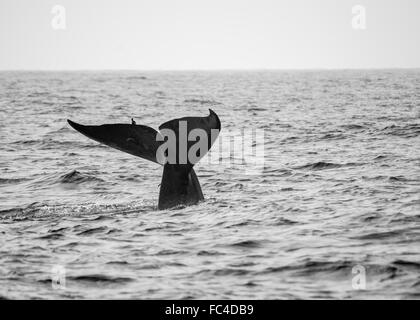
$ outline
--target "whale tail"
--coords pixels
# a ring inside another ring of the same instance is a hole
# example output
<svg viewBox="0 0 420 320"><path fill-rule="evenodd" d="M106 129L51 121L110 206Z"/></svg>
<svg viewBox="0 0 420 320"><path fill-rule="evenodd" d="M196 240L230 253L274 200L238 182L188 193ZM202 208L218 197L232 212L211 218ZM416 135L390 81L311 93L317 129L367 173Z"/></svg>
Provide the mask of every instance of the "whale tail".
<svg viewBox="0 0 420 320"><path fill-rule="evenodd" d="M215 112L210 109L210 114L206 117L187 117L176 119L166 122L159 127L160 132L147 126L137 125L133 120L131 124L107 124L96 126L86 126L67 120L74 129L93 140L119 150L159 164L164 166L159 196L158 209L165 209L180 205L186 205L195 204L204 199L201 188L193 167L210 149L216 139L221 128L220 120ZM166 129L174 133L174 139L170 140L164 133ZM193 134L197 141L189 141L190 134ZM171 151L175 151L176 157L170 157ZM195 148L195 144L200 144L202 148ZM201 129L201 134L197 134L197 129ZM189 157L191 152L194 157Z"/></svg>

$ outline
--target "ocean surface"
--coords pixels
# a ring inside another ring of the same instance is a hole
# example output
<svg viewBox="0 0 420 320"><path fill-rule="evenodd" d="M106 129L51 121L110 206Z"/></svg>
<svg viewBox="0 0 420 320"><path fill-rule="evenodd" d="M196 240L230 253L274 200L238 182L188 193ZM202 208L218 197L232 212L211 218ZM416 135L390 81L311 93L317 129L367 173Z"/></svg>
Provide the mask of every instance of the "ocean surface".
<svg viewBox="0 0 420 320"><path fill-rule="evenodd" d="M161 299L331 299L420 299L420 70L348 71L150 72L0 72L0 299L71 299L76 298ZM223 132L245 129L264 129L264 167L258 172L249 175L242 164L223 165L198 163L196 170L206 200L198 205L158 211L157 205L162 169L159 165L101 145L70 128L67 118L83 124L130 123L133 117L136 122L156 128L165 121L184 116L206 116L210 107L220 116Z"/></svg>

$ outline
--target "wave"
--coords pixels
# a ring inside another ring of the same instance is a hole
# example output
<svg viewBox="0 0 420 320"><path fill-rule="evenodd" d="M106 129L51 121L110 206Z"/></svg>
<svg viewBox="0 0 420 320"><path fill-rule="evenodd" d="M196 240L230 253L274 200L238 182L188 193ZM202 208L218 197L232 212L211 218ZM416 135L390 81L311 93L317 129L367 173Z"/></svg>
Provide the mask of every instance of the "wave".
<svg viewBox="0 0 420 320"><path fill-rule="evenodd" d="M347 136L341 133L328 133L326 135L325 133L322 137L318 138L321 140L338 140L347 138Z"/></svg>
<svg viewBox="0 0 420 320"><path fill-rule="evenodd" d="M28 179L26 178L0 178L0 185L3 184L16 184L21 182L28 181Z"/></svg>
<svg viewBox="0 0 420 320"><path fill-rule="evenodd" d="M67 278L68 280L73 281L92 283L103 284L123 284L134 281L134 279L127 277L115 277L99 274L87 274L89 275L69 276Z"/></svg>
<svg viewBox="0 0 420 320"><path fill-rule="evenodd" d="M88 182L95 182L99 181L103 182L103 180L99 178L89 175L80 173L79 171L75 170L63 175L60 177L58 182L65 184L73 183L78 184Z"/></svg>
<svg viewBox="0 0 420 320"><path fill-rule="evenodd" d="M262 246L261 241L249 240L243 240L245 241L236 242L230 245L231 246L235 247L252 248L257 248Z"/></svg>
<svg viewBox="0 0 420 320"><path fill-rule="evenodd" d="M194 98L190 99L186 99L185 98L184 103L198 103L203 105L206 104L216 105L220 105L222 103L213 100L199 99Z"/></svg>
<svg viewBox="0 0 420 320"><path fill-rule="evenodd" d="M416 180L412 180L407 178L403 176L394 176L380 175L376 175L378 176L374 176L370 177L368 176L364 176L360 177L364 180L369 181L381 181L400 182L416 182Z"/></svg>
<svg viewBox="0 0 420 320"><path fill-rule="evenodd" d="M124 214L148 212L155 211L157 206L145 203L141 204L137 203L119 204L107 204L85 203L75 205L65 204L51 204L36 202L30 204L17 207L0 210L0 219L11 219L15 221L21 221L31 219L54 217L61 216L87 216L89 217L99 215L94 220L102 220L107 219L111 216L118 214Z"/></svg>
<svg viewBox="0 0 420 320"><path fill-rule="evenodd" d="M106 262L106 264L113 265L128 265L129 263L127 261L123 260L119 261L112 261Z"/></svg>
<svg viewBox="0 0 420 320"><path fill-rule="evenodd" d="M93 144L88 142L73 140L66 140L55 138L56 134L52 132L50 133L46 133L42 138L38 139L17 140L10 143L10 145L13 149L13 150L26 148L31 147L35 147L40 150L50 150L71 149L75 149L79 148L90 149L94 148L97 149L105 149L110 148L102 144ZM66 131L69 129L63 128L62 131ZM63 132L57 132L60 134Z"/></svg>
<svg viewBox="0 0 420 320"><path fill-rule="evenodd" d="M36 239L47 240L56 240L64 238L64 234L60 233L52 233L42 236L41 236Z"/></svg>
<svg viewBox="0 0 420 320"><path fill-rule="evenodd" d="M104 226L100 227L92 228L79 232L78 235L83 235L83 236L95 234L99 233L103 233L104 231L108 230L108 228Z"/></svg>
<svg viewBox="0 0 420 320"><path fill-rule="evenodd" d="M331 275L332 273L336 273L348 276L355 265L354 261L345 260L337 261L317 261L306 259L300 263L286 265L275 267L271 266L255 273L258 274L267 274L285 272L292 272L296 275L301 276L313 276L321 273ZM397 275L401 267L412 267L417 268L417 266L410 263L405 264L404 261L402 264L398 262L385 265L369 264L362 264L370 275L376 275L381 277L382 281L395 278Z"/></svg>
<svg viewBox="0 0 420 320"><path fill-rule="evenodd" d="M376 232L370 233L363 235L355 237L352 237L352 239L363 240L381 240L396 237L402 236L403 234L403 232L399 231L387 231L383 232Z"/></svg>
<svg viewBox="0 0 420 320"><path fill-rule="evenodd" d="M179 250L163 249L156 253L155 255L160 256L177 255L185 254L189 252L184 250Z"/></svg>
<svg viewBox="0 0 420 320"><path fill-rule="evenodd" d="M202 250L197 253L198 256L211 256L220 255L224 255L224 253L218 251L212 250Z"/></svg>
<svg viewBox="0 0 420 320"><path fill-rule="evenodd" d="M124 77L124 79L131 80L147 80L149 79L145 76L126 76L128 77Z"/></svg>
<svg viewBox="0 0 420 320"><path fill-rule="evenodd" d="M406 182L410 181L410 180L402 176L391 176L387 179L390 181L401 182Z"/></svg>
<svg viewBox="0 0 420 320"><path fill-rule="evenodd" d="M403 260L396 260L392 263L395 265L403 267L419 269L420 271L420 262L409 261Z"/></svg>
<svg viewBox="0 0 420 320"><path fill-rule="evenodd" d="M256 112L267 111L268 109L260 107L253 105L249 106L243 106L242 108L248 111L252 112Z"/></svg>
<svg viewBox="0 0 420 320"><path fill-rule="evenodd" d="M385 155L379 155L375 157L374 160L383 160L389 157Z"/></svg>
<svg viewBox="0 0 420 320"><path fill-rule="evenodd" d="M380 132L385 133L383 134L398 136L408 138L416 137L420 135L420 124L418 123L409 123L411 124L401 125L393 125L387 126L381 129Z"/></svg>
<svg viewBox="0 0 420 320"><path fill-rule="evenodd" d="M51 94L51 92L47 91L34 91L36 92L32 92L28 94L27 95L28 98L34 98L39 97L50 96Z"/></svg>
<svg viewBox="0 0 420 320"><path fill-rule="evenodd" d="M328 162L320 161L319 162L311 163L307 164L302 166L294 167L294 169L302 170L319 170L330 169L339 168L343 167L360 165L361 164L354 163L350 163L340 164Z"/></svg>
<svg viewBox="0 0 420 320"><path fill-rule="evenodd" d="M213 270L209 269L205 269L198 272L196 273L199 274L207 274L215 276L244 276L250 273L251 273L251 271L246 269L225 268L224 268L223 269L219 269Z"/></svg>
<svg viewBox="0 0 420 320"><path fill-rule="evenodd" d="M293 173L293 171L288 169L272 169L264 168L263 175L265 177L284 177L291 176Z"/></svg>
<svg viewBox="0 0 420 320"><path fill-rule="evenodd" d="M350 269L354 266L354 262L344 261L337 261L333 262L327 261L316 261L305 259L305 261L299 264L285 265L276 267L270 266L257 273L260 274L275 273L279 272L294 271L300 274L309 275L315 274L321 272L335 272Z"/></svg>
<svg viewBox="0 0 420 320"><path fill-rule="evenodd" d="M291 220L281 217L279 218L277 218L273 223L274 226L287 225L294 225L299 223L299 222Z"/></svg>
<svg viewBox="0 0 420 320"><path fill-rule="evenodd" d="M37 140L30 139L26 140L18 140L10 143L10 144L15 145L33 146L34 146L42 144L42 140Z"/></svg>
<svg viewBox="0 0 420 320"><path fill-rule="evenodd" d="M356 124L349 124L340 126L342 128L346 130L362 130L366 129L366 127L362 125Z"/></svg>

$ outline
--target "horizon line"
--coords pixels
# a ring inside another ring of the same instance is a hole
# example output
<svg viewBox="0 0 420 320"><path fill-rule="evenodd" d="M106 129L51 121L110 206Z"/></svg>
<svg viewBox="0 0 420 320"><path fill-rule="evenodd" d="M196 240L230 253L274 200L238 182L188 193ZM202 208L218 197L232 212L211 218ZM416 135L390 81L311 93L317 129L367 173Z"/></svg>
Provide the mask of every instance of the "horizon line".
<svg viewBox="0 0 420 320"><path fill-rule="evenodd" d="M200 68L192 69L194 68L178 69L133 69L115 68L93 69L0 69L0 72L99 72L97 71L104 72L213 72L230 71L234 72L241 71L302 71L347 71L380 70L419 70L420 66L418 67L363 67L355 68L357 67L337 68L208 68L210 69Z"/></svg>

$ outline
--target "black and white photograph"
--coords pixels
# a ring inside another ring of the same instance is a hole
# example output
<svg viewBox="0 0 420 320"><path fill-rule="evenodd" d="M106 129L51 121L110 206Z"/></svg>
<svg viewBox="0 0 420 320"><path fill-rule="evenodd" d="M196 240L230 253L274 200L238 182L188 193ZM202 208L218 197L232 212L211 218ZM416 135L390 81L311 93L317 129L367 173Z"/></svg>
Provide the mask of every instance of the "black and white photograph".
<svg viewBox="0 0 420 320"><path fill-rule="evenodd" d="M145 300L176 301L159 306L159 315L192 318L237 315L246 317L256 312L254 300L420 300L420 0L0 0L0 300ZM204 306L184 307L196 300L221 302Z"/></svg>

